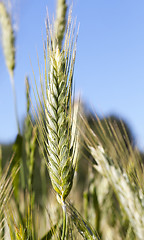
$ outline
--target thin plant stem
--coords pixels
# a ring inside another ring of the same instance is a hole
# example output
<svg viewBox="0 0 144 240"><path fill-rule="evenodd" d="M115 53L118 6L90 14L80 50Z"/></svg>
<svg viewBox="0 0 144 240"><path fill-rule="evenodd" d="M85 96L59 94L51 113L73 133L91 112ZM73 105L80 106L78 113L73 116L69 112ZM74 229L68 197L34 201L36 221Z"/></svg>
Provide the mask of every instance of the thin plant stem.
<svg viewBox="0 0 144 240"><path fill-rule="evenodd" d="M62 236L61 240L64 240L65 239L66 231L66 226L67 228L66 223L66 209L65 202L62 206L63 212L63 227Z"/></svg>
<svg viewBox="0 0 144 240"><path fill-rule="evenodd" d="M2 214L2 218L1 216L2 222L2 224L1 229L2 227L1 239L4 239L5 233L5 221L3 220L5 217L3 212Z"/></svg>
<svg viewBox="0 0 144 240"><path fill-rule="evenodd" d="M17 106L16 95L15 86L13 74L10 74L10 80L12 88L14 103L14 107L16 119L18 131L19 135L20 133L20 127L18 117Z"/></svg>

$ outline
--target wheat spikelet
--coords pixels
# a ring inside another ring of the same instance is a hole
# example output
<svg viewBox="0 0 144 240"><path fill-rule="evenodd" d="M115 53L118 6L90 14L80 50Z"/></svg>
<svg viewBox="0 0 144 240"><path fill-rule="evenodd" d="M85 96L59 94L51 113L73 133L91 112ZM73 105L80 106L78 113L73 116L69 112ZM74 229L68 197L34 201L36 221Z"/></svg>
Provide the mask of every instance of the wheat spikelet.
<svg viewBox="0 0 144 240"><path fill-rule="evenodd" d="M15 67L15 39L13 30L10 16L7 11L5 6L1 1L0 4L0 22L2 33L2 43L5 59L8 70L11 76L12 74L13 76L13 71Z"/></svg>

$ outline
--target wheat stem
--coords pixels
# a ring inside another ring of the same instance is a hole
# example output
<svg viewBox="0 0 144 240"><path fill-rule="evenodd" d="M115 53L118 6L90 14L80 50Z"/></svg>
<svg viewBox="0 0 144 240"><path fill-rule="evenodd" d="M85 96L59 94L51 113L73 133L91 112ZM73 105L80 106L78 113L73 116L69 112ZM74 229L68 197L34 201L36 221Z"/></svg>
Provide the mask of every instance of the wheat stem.
<svg viewBox="0 0 144 240"><path fill-rule="evenodd" d="M14 74L10 74L10 80L12 88L13 95L14 105L15 114L17 126L18 134L20 134L20 127L18 118L17 103L16 96L15 85L13 75Z"/></svg>
<svg viewBox="0 0 144 240"><path fill-rule="evenodd" d="M62 238L60 239L64 240L65 238L66 233L67 219L66 209L65 202L62 206L63 212L63 227Z"/></svg>

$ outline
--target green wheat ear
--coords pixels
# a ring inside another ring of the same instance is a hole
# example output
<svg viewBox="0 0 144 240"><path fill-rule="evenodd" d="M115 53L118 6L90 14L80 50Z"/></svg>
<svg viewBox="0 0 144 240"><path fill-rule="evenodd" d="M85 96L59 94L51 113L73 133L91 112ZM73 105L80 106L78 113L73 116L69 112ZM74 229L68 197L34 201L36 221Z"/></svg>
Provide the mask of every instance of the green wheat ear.
<svg viewBox="0 0 144 240"><path fill-rule="evenodd" d="M14 31L12 25L11 18L5 6L1 1L0 3L0 24L2 39L2 44L5 60L10 77L10 80L12 88L14 100L14 104L16 120L17 124L18 133L20 134L20 127L18 117L17 106L16 95L14 79L15 60L15 40Z"/></svg>
<svg viewBox="0 0 144 240"><path fill-rule="evenodd" d="M2 42L3 50L7 67L9 72L11 76L13 75L13 71L15 67L15 41L14 32L12 26L10 15L9 15L5 6L1 1L0 3L0 21L2 36Z"/></svg>
<svg viewBox="0 0 144 240"><path fill-rule="evenodd" d="M46 140L48 152L49 166L49 171L51 180L53 187L57 193L59 201L63 204L70 191L72 186L74 173L75 169L75 154L77 154L78 141L76 136L76 132L72 130L75 125L76 117L72 122L71 102L72 84L73 74L75 59L75 46L73 51L71 51L71 46L73 42L69 43L70 39L69 26L68 28L65 40L64 46L60 52L58 44L55 48L49 43L52 42L53 44L54 39L48 37L48 53L50 69L49 70L49 86L47 90L46 99L45 109L47 130L47 140Z"/></svg>
<svg viewBox="0 0 144 240"><path fill-rule="evenodd" d="M69 193L72 187L74 174L76 165L77 154L78 150L78 137L76 124L77 118L78 106L72 111L72 99L71 101L73 76L76 52L76 41L77 37L74 37L74 29L71 22L71 15L69 15L68 20L67 28L62 49L60 49L59 44L56 45L57 37L54 30L53 30L48 21L47 28L47 50L44 46L45 72L45 80L43 84L42 77L40 73L41 85L43 99L41 99L38 89L36 90L38 95L37 107L39 111L40 110L38 115L34 114L38 125L38 127L45 148L48 168L53 188L56 191L58 200L63 207L65 200ZM38 102L40 102L40 107L38 103Z"/></svg>
<svg viewBox="0 0 144 240"><path fill-rule="evenodd" d="M76 127L78 107L77 106L73 112L72 109L72 102L71 98L72 92L72 86L74 67L76 51L76 39L74 39L74 31L71 25L71 17L69 14L68 24L63 46L60 50L59 45L55 45L57 36L55 36L55 33L48 22L47 27L47 49L44 48L45 64L45 84L41 84L43 100L41 100L38 91L37 92L40 103L43 111L44 108L44 114L39 112L37 120L37 115L35 115L38 124L38 128L46 150L47 154L46 158L49 159L47 163L52 185L57 194L58 201L63 205L72 187L73 180L76 164L78 144L78 136ZM43 114L45 119L41 120ZM39 105L37 104L38 109L40 109Z"/></svg>
<svg viewBox="0 0 144 240"><path fill-rule="evenodd" d="M87 130L87 136L85 136L85 140L95 161L94 168L107 180L114 191L123 212L127 218L129 222L132 229L136 237L136 239L143 240L144 232L144 206L143 181L144 177L143 170L143 165L142 160L136 150L132 147L127 135L124 125L122 125L124 133L123 136L117 125L114 126L109 120L104 119L105 123L105 129L98 118L96 119L98 120L97 131L95 131L88 125L87 121L83 118L83 121Z"/></svg>
<svg viewBox="0 0 144 240"><path fill-rule="evenodd" d="M34 92L38 113L37 115L34 109L35 117L40 134L39 143L42 138L43 145L41 149L45 148L46 156L46 164L47 164L50 177L53 188L57 194L57 201L61 204L63 211L63 226L62 239L64 240L66 232L66 208L65 201L71 190L73 182L74 174L76 167L78 148L78 144L77 118L78 106L72 110L72 88L74 68L76 52L76 45L77 35L75 38L75 25L72 27L71 14L69 14L65 37L62 46L58 41L57 34L50 24L48 18L48 23L46 24L47 36L46 48L44 44L45 77L45 81L42 80L42 75L40 72L40 79L42 98L42 100L36 83L36 91L38 96L38 100Z"/></svg>

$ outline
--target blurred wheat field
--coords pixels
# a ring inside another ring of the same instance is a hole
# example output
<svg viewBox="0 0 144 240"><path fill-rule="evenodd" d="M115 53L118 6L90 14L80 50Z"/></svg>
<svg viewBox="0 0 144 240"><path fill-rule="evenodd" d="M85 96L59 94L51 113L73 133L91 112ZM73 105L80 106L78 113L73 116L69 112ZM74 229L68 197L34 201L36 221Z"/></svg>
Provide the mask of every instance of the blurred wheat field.
<svg viewBox="0 0 144 240"><path fill-rule="evenodd" d="M29 76L25 81L26 103L27 114L21 132L17 111L17 104L14 80L15 60L16 56L15 45L15 39L11 17L4 2L0 2L0 22L2 38L2 46L6 64L10 77L10 82L13 94L18 133L15 142L8 146L0 146L0 239L23 240L75 239L130 240L144 240L144 234L144 164L143 155L135 145L131 131L125 122L113 116L102 119L88 111L80 99L75 99L73 91L73 78L76 54L76 45L78 36L76 24L72 17L72 7L68 7L66 0L57 0L56 18L53 24L47 15L46 24L46 40L43 40L44 56L44 65L42 69L38 62L40 83L37 83L34 72L33 75L35 85L30 83Z"/></svg>

